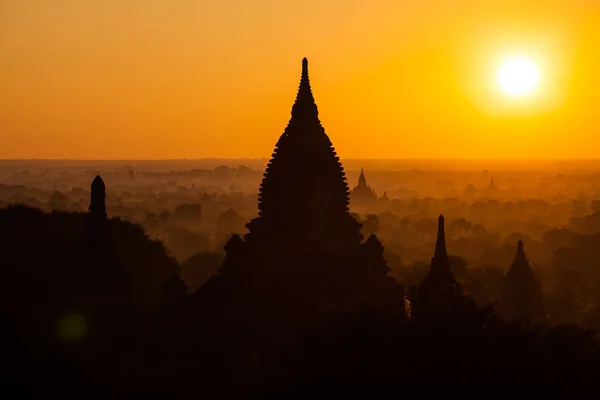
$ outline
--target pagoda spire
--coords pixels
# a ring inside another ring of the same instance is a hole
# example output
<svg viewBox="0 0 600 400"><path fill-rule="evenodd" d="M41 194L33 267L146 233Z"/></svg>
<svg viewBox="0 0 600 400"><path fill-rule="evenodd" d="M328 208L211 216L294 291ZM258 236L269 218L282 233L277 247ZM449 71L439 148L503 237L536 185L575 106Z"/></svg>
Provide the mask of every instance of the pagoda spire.
<svg viewBox="0 0 600 400"><path fill-rule="evenodd" d="M308 62L305 57L302 61L302 72L300 84L289 122L277 143L271 159L267 166L259 192L259 217L251 221L248 226L249 232L246 238L251 241L256 240L281 248L276 242L286 241L289 248L345 248L357 245L361 242L360 225L349 214L349 191L344 170L333 146L319 120L317 107L311 89L308 74Z"/></svg>
<svg viewBox="0 0 600 400"><path fill-rule="evenodd" d="M432 316L439 315L460 313L463 310L464 302L461 285L455 280L450 268L450 261L447 254L445 241L444 224L444 217L440 215L438 221L438 233L435 251L431 261L431 268L427 276L420 284L417 291L417 307L416 312L422 316L429 314Z"/></svg>
<svg viewBox="0 0 600 400"><path fill-rule="evenodd" d="M533 273L531 267L524 250L524 245L522 239L518 239L517 248L514 259L509 270L508 274L521 274L525 271L526 274Z"/></svg>
<svg viewBox="0 0 600 400"><path fill-rule="evenodd" d="M367 184L366 178L364 173L364 169L362 168L361 167L361 171L358 182L358 185L362 186L366 186Z"/></svg>
<svg viewBox="0 0 600 400"><path fill-rule="evenodd" d="M352 201L355 205L360 203L364 204L371 203L375 202L377 199L377 195L373 189L369 186L368 186L363 167L361 170L357 185L352 190L351 195Z"/></svg>
<svg viewBox="0 0 600 400"><path fill-rule="evenodd" d="M447 258L447 254L445 238L444 218L441 214L438 219L438 230L435 250L433 259L440 259Z"/></svg>
<svg viewBox="0 0 600 400"><path fill-rule="evenodd" d="M311 122L318 121L318 109L311 89L308 71L308 62L307 58L303 58L302 63L302 71L300 84L295 102L292 108L292 121L297 122Z"/></svg>
<svg viewBox="0 0 600 400"><path fill-rule="evenodd" d="M431 260L431 268L430 273L448 279L454 280L450 267L450 261L447 253L445 237L444 218L441 214L438 219L438 230L434 254Z"/></svg>
<svg viewBox="0 0 600 400"><path fill-rule="evenodd" d="M525 260L526 262L526 256L524 251L524 247L522 239L519 239L517 246L517 250L515 258L515 262L520 261L518 262Z"/></svg>
<svg viewBox="0 0 600 400"><path fill-rule="evenodd" d="M88 212L93 216L104 218L107 216L105 202L105 185L101 177L98 174L93 181L91 185L91 190L90 203Z"/></svg>
<svg viewBox="0 0 600 400"><path fill-rule="evenodd" d="M540 285L526 257L522 240L519 240L514 260L505 277L503 288L499 301L499 309L504 316L510 319L528 320L535 317L542 315L543 303L543 298Z"/></svg>

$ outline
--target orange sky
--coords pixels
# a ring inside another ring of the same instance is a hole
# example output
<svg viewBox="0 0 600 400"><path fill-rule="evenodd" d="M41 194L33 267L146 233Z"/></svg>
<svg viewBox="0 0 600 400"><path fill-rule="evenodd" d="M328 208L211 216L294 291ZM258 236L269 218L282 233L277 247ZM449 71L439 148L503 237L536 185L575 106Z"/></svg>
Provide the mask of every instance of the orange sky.
<svg viewBox="0 0 600 400"><path fill-rule="evenodd" d="M342 158L597 158L600 151L600 4L594 0L418 0L307 0L300 2L267 0L1 0L0 9L0 158L144 159L222 157L268 157L287 122L299 81L302 56L308 57L311 81L323 124ZM520 100L499 93L494 74L501 61L514 54L529 57L539 66L542 81L534 94Z"/></svg>

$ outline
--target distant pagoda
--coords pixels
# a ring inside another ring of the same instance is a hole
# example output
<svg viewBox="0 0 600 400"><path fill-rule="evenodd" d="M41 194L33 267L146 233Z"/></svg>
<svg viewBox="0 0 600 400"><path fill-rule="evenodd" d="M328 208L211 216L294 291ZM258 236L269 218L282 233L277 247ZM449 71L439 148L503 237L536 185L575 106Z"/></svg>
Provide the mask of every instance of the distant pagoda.
<svg viewBox="0 0 600 400"><path fill-rule="evenodd" d="M543 315L542 308L543 308L541 287L526 257L522 240L519 240L516 253L515 258L505 278L504 284L499 303L499 309L502 315L508 319L515 319L523 321L528 321L532 319Z"/></svg>
<svg viewBox="0 0 600 400"><path fill-rule="evenodd" d="M361 204L372 203L377 201L377 195L373 189L368 185L363 168L361 171L358 182L357 186L352 189L351 196L352 203L360 205Z"/></svg>
<svg viewBox="0 0 600 400"><path fill-rule="evenodd" d="M286 325L295 326L299 323L308 323L324 313L355 311L366 308L393 310L401 319L404 315L403 288L387 274L389 270L383 257L383 246L374 234L364 242L360 224L349 213L349 191L344 171L331 142L320 123L317 108L309 83L307 58L302 60L302 74L299 88L288 125L276 144L273 155L265 171L259 194L259 215L247 224L248 232L243 238L234 234L225 246L226 257L218 275L212 278L192 296L210 313L215 303L226 304L230 316L237 314L239 320L262 331L270 328L269 335Z"/></svg>
<svg viewBox="0 0 600 400"><path fill-rule="evenodd" d="M132 285L130 277L119 259L112 233L110 221L107 217L106 206L106 186L99 174L91 183L90 203L83 226L82 239L80 245L80 270L78 271L79 287L85 297L93 298L98 301L120 304L130 300Z"/></svg>
<svg viewBox="0 0 600 400"><path fill-rule="evenodd" d="M485 194L489 196L497 196L499 193L500 195L500 190L496 184L495 181L494 177L493 176L490 180L489 186L485 189Z"/></svg>
<svg viewBox="0 0 600 400"><path fill-rule="evenodd" d="M106 207L105 202L106 191L104 182L98 174L92 182L91 187L90 202L88 211L91 216L102 219L107 217Z"/></svg>
<svg viewBox="0 0 600 400"><path fill-rule="evenodd" d="M440 215L438 221L438 232L434 254L431 261L431 265L429 273L419 286L417 292L417 303L413 306L417 317L426 317L448 316L460 312L464 309L465 301L461 286L455 279L452 273L446 247L444 223L444 217Z"/></svg>

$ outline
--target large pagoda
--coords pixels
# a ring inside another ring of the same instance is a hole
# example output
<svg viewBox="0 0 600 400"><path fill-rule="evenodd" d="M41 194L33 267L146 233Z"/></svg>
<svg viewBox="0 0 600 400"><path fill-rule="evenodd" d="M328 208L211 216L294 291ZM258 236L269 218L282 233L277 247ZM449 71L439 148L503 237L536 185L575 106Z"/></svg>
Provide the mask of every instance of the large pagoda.
<svg viewBox="0 0 600 400"><path fill-rule="evenodd" d="M302 73L299 90L291 112L291 118L283 134L280 136L271 159L266 169L259 193L259 216L248 224L249 233L246 237L247 242L261 246L293 249L342 249L357 246L361 241L360 224L351 217L349 211L349 188L346 181L345 173L333 146L319 120L317 107L311 90L308 73L308 62L305 57L302 62Z"/></svg>
<svg viewBox="0 0 600 400"><path fill-rule="evenodd" d="M308 62L306 58L302 62L302 76L289 123L277 143L261 184L258 207L260 214L247 225L249 231L244 238L234 234L225 247L226 256L220 273L199 289L195 296L198 300L214 309L216 301L225 307L224 313L237 314L249 324L265 329L275 321L280 325L287 320L293 325L300 321L308 322L325 312L350 312L367 308L397 312L401 318L403 314L403 288L387 274L389 270L383 257L383 247L374 234L364 241L360 232L361 224L351 217L349 210L349 190L343 168L330 140L320 122L308 75Z"/></svg>

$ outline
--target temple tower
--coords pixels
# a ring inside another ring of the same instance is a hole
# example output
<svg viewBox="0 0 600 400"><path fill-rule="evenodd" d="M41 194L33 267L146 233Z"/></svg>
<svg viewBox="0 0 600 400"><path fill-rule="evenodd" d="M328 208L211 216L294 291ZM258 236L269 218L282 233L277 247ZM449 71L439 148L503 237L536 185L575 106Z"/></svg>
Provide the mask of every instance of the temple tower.
<svg viewBox="0 0 600 400"><path fill-rule="evenodd" d="M542 315L542 295L540 285L526 257L522 240L519 240L516 253L515 258L505 278L503 289L499 303L499 309L502 315L509 319L517 319L527 321Z"/></svg>
<svg viewBox="0 0 600 400"><path fill-rule="evenodd" d="M495 181L494 177L491 177L489 185L485 190L486 195L491 196L497 196L499 193L500 195L500 190L496 184Z"/></svg>
<svg viewBox="0 0 600 400"><path fill-rule="evenodd" d="M92 182L91 186L91 190L90 203L88 211L93 216L101 218L105 218L107 217L105 201L105 185L101 177L98 174Z"/></svg>
<svg viewBox="0 0 600 400"><path fill-rule="evenodd" d="M123 302L123 298L130 296L131 285L130 278L120 262L111 230L111 222L107 217L105 202L106 190L104 182L100 176L96 176L91 185L91 192L89 208L83 227L82 239L80 247L81 267L79 273L82 288L86 296L102 297L104 301Z"/></svg>
<svg viewBox="0 0 600 400"><path fill-rule="evenodd" d="M367 186L367 183L366 178L364 174L364 170L365 169L361 168L361 171L358 182L358 186Z"/></svg>
<svg viewBox="0 0 600 400"><path fill-rule="evenodd" d="M444 224L444 217L440 215L438 221L438 231L435 249L431 262L430 270L427 276L421 283L418 288L417 295L416 313L420 315L450 315L462 311L462 307L464 300L461 286L456 281L450 268L450 264L446 248Z"/></svg>
<svg viewBox="0 0 600 400"><path fill-rule="evenodd" d="M259 192L259 216L248 224L249 233L246 237L247 242L267 247L298 249L343 249L358 245L361 241L360 226L349 214L349 191L344 171L335 150L318 117L318 110L311 90L308 73L308 61L304 57L299 89L291 113L291 119L277 143L271 159L266 169Z"/></svg>
<svg viewBox="0 0 600 400"><path fill-rule="evenodd" d="M351 195L351 199L353 204L361 204L372 203L377 200L377 196L375 192L368 184L363 169L362 169L359 177L358 184L352 190Z"/></svg>
<svg viewBox="0 0 600 400"><path fill-rule="evenodd" d="M248 232L243 239L238 235L233 235L225 247L226 256L219 275L212 278L191 297L207 311L216 303L227 304L229 314L264 334L266 329L273 335L275 330L315 321L324 313L365 309L392 309L401 319L404 315L403 299L404 289L388 275L389 269L383 257L383 246L374 234L364 242L360 224L349 213L349 191L344 170L332 144L318 118L318 110L310 87L307 60L303 58L300 84L289 122L276 144L272 157L266 168L259 193L259 215L247 224Z"/></svg>

